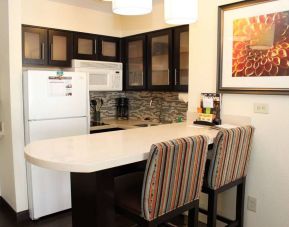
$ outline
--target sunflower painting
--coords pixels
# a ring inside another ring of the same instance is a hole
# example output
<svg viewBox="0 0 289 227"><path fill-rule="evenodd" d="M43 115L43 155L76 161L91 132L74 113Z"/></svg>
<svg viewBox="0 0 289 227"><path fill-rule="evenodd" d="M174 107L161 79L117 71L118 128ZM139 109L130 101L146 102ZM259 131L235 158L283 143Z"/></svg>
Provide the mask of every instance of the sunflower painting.
<svg viewBox="0 0 289 227"><path fill-rule="evenodd" d="M281 12L256 16L247 18L237 19L233 21L233 45L232 68L232 77L266 77L289 76L289 11Z"/></svg>

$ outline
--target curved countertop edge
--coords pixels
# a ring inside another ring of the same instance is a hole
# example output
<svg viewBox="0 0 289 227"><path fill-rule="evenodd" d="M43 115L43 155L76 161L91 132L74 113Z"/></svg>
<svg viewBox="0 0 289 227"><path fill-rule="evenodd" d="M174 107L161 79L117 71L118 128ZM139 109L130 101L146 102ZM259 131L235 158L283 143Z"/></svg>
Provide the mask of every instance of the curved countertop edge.
<svg viewBox="0 0 289 227"><path fill-rule="evenodd" d="M57 171L67 172L84 173L90 173L99 171L107 169L121 166L125 165L139 162L147 160L148 154L149 156L149 150L148 153L143 155L138 154L132 157L130 154L130 156L124 157L121 159L114 159L104 162L95 163L91 164L69 164L63 165L63 163L48 161L36 158L31 156L26 153L24 154L26 161L30 163L39 167ZM132 160L133 157L133 162Z"/></svg>
<svg viewBox="0 0 289 227"><path fill-rule="evenodd" d="M25 157L26 161L36 166L52 170L67 172L88 173L95 172L116 167L139 162L146 160L149 154L151 145L155 143L177 138L199 135L206 135L209 139L209 143L212 143L218 131L208 129L208 127L204 127L189 125L185 123L174 123L176 124L162 125L153 127L141 128L136 129L87 135L83 135L71 137L67 137L43 140L33 142L25 147ZM136 147L140 148L134 153ZM105 155L107 151L110 155ZM99 153L94 152L96 149ZM112 143L110 141L117 141Z"/></svg>

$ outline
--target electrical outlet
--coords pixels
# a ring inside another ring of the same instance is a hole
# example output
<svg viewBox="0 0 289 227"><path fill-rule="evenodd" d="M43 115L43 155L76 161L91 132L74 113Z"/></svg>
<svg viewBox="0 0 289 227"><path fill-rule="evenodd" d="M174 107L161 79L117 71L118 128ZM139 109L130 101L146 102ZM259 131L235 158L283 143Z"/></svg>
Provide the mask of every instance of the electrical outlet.
<svg viewBox="0 0 289 227"><path fill-rule="evenodd" d="M268 104L260 103L255 103L254 106L254 111L255 113L268 114L269 112L269 108Z"/></svg>
<svg viewBox="0 0 289 227"><path fill-rule="evenodd" d="M248 195L247 208L247 209L251 211L256 213L257 203L257 199L253 197L249 196Z"/></svg>

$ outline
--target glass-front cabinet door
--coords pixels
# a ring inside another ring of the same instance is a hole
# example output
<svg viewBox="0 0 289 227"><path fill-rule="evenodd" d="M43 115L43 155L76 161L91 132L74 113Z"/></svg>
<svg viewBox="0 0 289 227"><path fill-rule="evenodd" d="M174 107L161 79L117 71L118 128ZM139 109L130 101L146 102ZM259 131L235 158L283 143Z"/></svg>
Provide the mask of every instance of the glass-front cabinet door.
<svg viewBox="0 0 289 227"><path fill-rule="evenodd" d="M75 33L74 36L74 57L75 59L92 60L96 60L97 58L98 47L97 43L97 39L96 35L83 33Z"/></svg>
<svg viewBox="0 0 289 227"><path fill-rule="evenodd" d="M165 30L158 32L154 32L148 35L148 86L150 90L172 90L172 74L171 70L172 62L172 30Z"/></svg>
<svg viewBox="0 0 289 227"><path fill-rule="evenodd" d="M28 26L23 26L22 29L22 40L23 44L22 51L22 58L23 64L30 65L43 65L47 64L47 31L46 29L30 27Z"/></svg>
<svg viewBox="0 0 289 227"><path fill-rule="evenodd" d="M100 36L98 41L99 45L98 44L100 54L99 55L99 59L105 61L111 61L116 62L120 61L120 39L118 38L110 37Z"/></svg>
<svg viewBox="0 0 289 227"><path fill-rule="evenodd" d="M146 40L145 36L134 36L136 37L131 37L126 39L125 43L126 51L125 49L126 57L126 89L129 90L144 90L146 87L146 67L145 69L146 61L146 50L145 46L146 44Z"/></svg>
<svg viewBox="0 0 289 227"><path fill-rule="evenodd" d="M175 90L180 91L188 91L189 71L189 26L186 26L175 29L174 33L175 37L174 38L175 42L174 47L174 76Z"/></svg>
<svg viewBox="0 0 289 227"><path fill-rule="evenodd" d="M58 66L67 67L71 66L72 51L72 33L64 31L53 30L49 30L49 44L50 48L49 55L49 64L54 66Z"/></svg>

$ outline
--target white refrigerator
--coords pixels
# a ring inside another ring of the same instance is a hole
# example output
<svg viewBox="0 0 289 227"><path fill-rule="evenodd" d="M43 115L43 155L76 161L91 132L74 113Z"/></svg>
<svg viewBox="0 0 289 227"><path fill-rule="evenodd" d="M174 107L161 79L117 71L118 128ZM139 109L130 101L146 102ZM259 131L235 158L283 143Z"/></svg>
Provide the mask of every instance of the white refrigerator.
<svg viewBox="0 0 289 227"><path fill-rule="evenodd" d="M86 73L50 71L46 71L28 70L23 73L25 122L25 140L26 144L37 140L78 135L89 133L89 104L88 81ZM41 217L71 208L70 173L54 171L38 167L31 164L27 163L28 196L30 219L35 220Z"/></svg>

